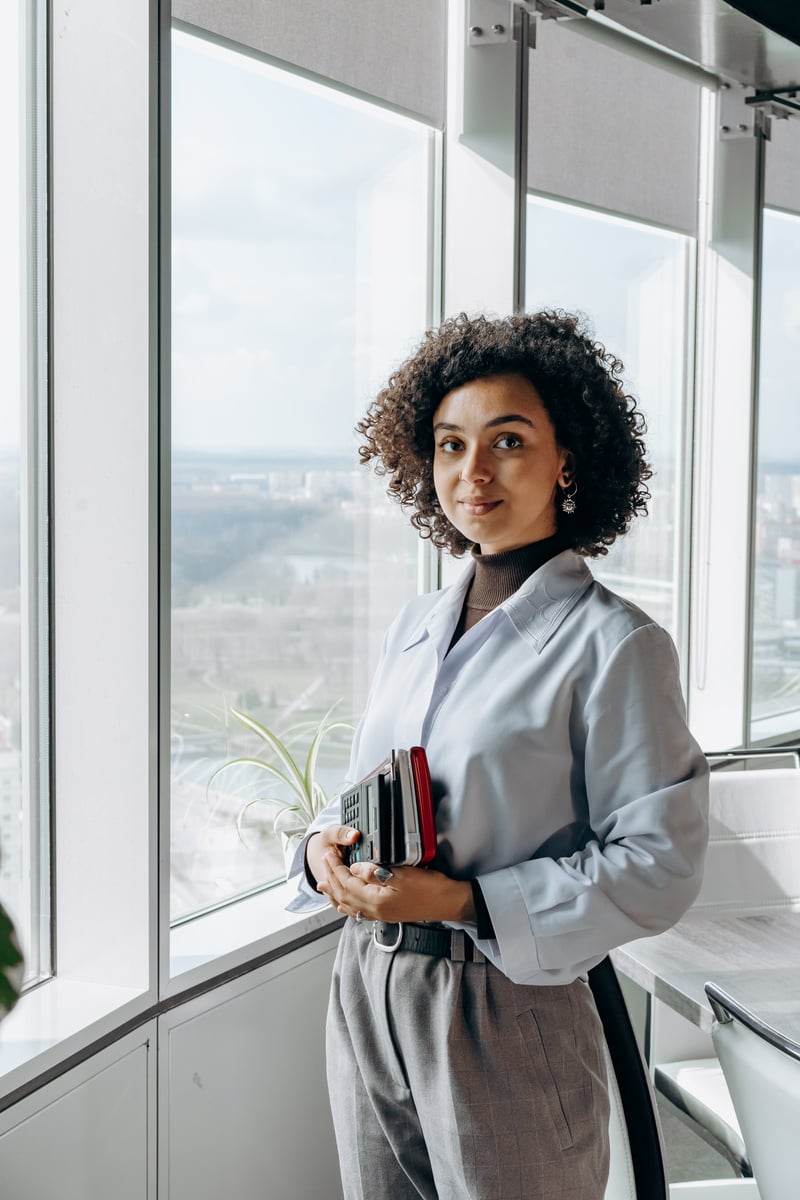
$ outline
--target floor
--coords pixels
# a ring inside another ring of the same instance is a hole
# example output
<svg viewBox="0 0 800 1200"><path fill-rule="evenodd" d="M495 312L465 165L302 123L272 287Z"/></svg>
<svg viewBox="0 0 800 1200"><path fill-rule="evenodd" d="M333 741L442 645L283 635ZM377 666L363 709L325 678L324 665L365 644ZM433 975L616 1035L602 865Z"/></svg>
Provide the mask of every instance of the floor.
<svg viewBox="0 0 800 1200"><path fill-rule="evenodd" d="M698 1137L659 1101L659 1113L666 1149L669 1178L670 1183L734 1177L734 1172L728 1161L716 1152L704 1141Z"/></svg>

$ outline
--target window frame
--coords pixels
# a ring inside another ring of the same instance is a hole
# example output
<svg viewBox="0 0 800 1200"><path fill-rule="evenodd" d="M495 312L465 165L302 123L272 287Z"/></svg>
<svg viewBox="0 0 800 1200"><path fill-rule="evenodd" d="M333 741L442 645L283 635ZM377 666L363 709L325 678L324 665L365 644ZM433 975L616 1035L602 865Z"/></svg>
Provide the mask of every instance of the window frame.
<svg viewBox="0 0 800 1200"><path fill-rule="evenodd" d="M23 901L25 931L31 936L26 951L25 987L33 986L51 977L54 936L51 882L53 870L50 759L51 725L51 645L49 632L51 605L51 492L49 362L50 355L49 218L49 128L48 17L46 5L41 1L18 5L24 81L20 96L24 134L21 177L22 195L32 198L29 207L21 207L25 301L21 308L21 338L23 353L21 368L20 487L20 644L21 788L23 840L23 882L29 880L27 901Z"/></svg>
<svg viewBox="0 0 800 1200"><path fill-rule="evenodd" d="M768 138L763 138L758 167L758 186L759 219L755 239L758 264L758 280L754 303L753 378L753 444L750 489L751 510L749 551L750 555L747 638L747 669L744 720L746 732L743 744L756 747L788 745L800 741L800 705L769 716L757 717L753 716L755 655L756 559L756 542L758 517L759 431L761 408L761 336L763 313L764 226L767 212L785 215L800 223L800 204L797 211L782 209L767 203L766 192L767 161L769 153Z"/></svg>
<svg viewBox="0 0 800 1200"><path fill-rule="evenodd" d="M161 297L159 333L159 416L158 489L160 582L159 594L159 823L162 851L159 875L159 995L169 999L202 984L219 973L238 970L251 958L288 951L342 921L332 909L300 917L285 912L285 905L296 892L296 884L282 880L267 882L242 895L221 900L198 912L170 922L170 822L171 562L171 194L169 184L171 165L171 132L169 104L165 103L161 114L160 153L162 184L159 209ZM417 122L430 130L427 239L426 328L439 321L441 311L443 278L444 135L430 119L347 85L180 19L172 21L170 27L260 61L278 70L308 80L327 89ZM417 551L417 590L427 591L439 584L439 556L429 542L419 539ZM164 98L171 95L170 36L165 32L161 57L161 91Z"/></svg>

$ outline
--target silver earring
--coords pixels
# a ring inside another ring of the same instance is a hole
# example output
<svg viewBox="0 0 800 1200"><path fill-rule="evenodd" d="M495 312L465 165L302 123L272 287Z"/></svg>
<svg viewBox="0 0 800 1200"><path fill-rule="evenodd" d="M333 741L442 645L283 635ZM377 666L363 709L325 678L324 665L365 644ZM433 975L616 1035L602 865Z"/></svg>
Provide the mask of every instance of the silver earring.
<svg viewBox="0 0 800 1200"><path fill-rule="evenodd" d="M561 506L564 513L570 515L574 514L576 510L575 496L577 493L577 482L573 479L567 487L571 486L572 490L568 491L562 487L562 501Z"/></svg>

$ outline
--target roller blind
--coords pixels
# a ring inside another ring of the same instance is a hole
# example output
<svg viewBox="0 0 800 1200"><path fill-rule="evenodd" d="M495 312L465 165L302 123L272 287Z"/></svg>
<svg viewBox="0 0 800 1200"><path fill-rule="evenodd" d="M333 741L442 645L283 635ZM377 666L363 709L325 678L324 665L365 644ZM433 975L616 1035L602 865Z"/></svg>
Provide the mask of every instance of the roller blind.
<svg viewBox="0 0 800 1200"><path fill-rule="evenodd" d="M530 116L528 182L531 189L653 222L695 235L697 223L700 85L571 31L569 22L539 21L536 49L531 51Z"/></svg>
<svg viewBox="0 0 800 1200"><path fill-rule="evenodd" d="M768 206L780 208L800 214L800 117L782 120L773 120L771 127L771 139L767 147L765 191L765 201Z"/></svg>
<svg viewBox="0 0 800 1200"><path fill-rule="evenodd" d="M445 110L445 4L429 0L279 0L172 0L173 18L375 97L421 117L442 128Z"/></svg>

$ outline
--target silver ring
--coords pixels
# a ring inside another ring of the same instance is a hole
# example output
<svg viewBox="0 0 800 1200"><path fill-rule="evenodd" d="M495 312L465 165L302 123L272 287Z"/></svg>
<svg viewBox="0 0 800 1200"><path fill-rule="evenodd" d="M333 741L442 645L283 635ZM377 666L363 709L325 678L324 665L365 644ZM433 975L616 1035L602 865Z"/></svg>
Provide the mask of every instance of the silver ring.
<svg viewBox="0 0 800 1200"><path fill-rule="evenodd" d="M362 914L360 910L355 914L355 922L359 924L363 923L362 922Z"/></svg>

